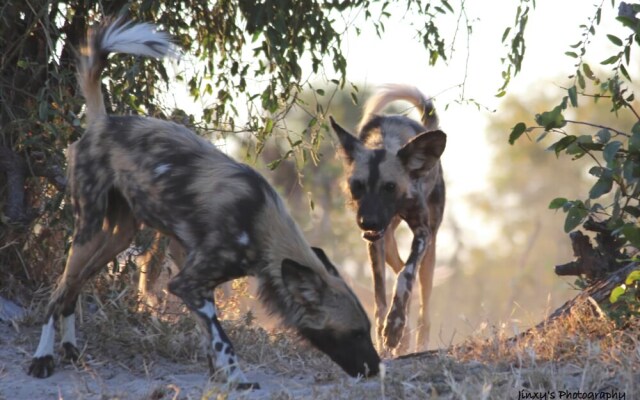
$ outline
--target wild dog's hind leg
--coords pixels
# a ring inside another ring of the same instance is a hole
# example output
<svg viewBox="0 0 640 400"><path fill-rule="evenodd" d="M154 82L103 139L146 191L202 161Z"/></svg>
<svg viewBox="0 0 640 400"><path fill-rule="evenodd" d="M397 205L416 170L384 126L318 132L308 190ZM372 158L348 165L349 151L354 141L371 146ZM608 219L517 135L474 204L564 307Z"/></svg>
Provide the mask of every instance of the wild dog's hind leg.
<svg viewBox="0 0 640 400"><path fill-rule="evenodd" d="M112 193L109 199L109 209L107 217L98 219L102 227L98 226L98 231L94 233L96 225L88 221L76 221L76 230L63 275L51 297L46 314L46 323L43 327L39 344L28 371L30 375L41 378L45 378L53 374L54 364L53 358L55 335L55 325L57 317L62 316L62 339L63 359L74 361L78 358L78 354L75 332L75 308L78 296L83 285L90 278L130 244L136 229L135 222L131 215L128 207L122 198Z"/></svg>
<svg viewBox="0 0 640 400"><path fill-rule="evenodd" d="M215 287L225 282L245 275L241 269L218 268L205 262L198 254L191 253L187 258L181 272L172 279L169 284L169 291L182 299L187 306L198 318L200 324L204 326L208 336L207 347L207 353L211 376L215 377L220 374L230 382L236 384L239 389L259 388L258 384L247 382L247 378L239 367L235 351L230 340L224 331L217 317L217 311L213 295ZM209 257L209 260L215 260L215 257Z"/></svg>

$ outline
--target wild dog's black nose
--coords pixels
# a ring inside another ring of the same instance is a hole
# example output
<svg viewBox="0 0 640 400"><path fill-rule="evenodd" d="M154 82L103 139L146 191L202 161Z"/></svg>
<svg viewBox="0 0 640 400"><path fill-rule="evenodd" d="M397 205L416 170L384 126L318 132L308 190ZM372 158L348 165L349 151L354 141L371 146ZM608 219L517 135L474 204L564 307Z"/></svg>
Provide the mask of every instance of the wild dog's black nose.
<svg viewBox="0 0 640 400"><path fill-rule="evenodd" d="M375 231L382 230L384 227L380 218L376 215L360 215L358 218L358 224L361 229L367 231Z"/></svg>

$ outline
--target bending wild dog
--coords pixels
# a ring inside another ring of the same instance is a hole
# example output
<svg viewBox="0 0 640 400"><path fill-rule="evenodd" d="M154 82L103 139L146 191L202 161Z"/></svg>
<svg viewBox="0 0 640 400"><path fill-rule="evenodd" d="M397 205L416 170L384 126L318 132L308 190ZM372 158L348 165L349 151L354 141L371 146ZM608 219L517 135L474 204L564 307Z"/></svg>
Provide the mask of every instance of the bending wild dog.
<svg viewBox="0 0 640 400"><path fill-rule="evenodd" d="M419 271L421 290L421 305L417 336L417 349L426 348L428 344L430 326L428 310L429 299L432 288L435 260L436 235L442 220L445 201L445 188L440 159L446 145L446 135L438 129L438 120L432 101L413 87L401 85L390 85L383 88L366 103L357 138L345 130L331 118L331 124L339 139L347 172L346 177L350 202L357 209L357 222L368 242L368 250L373 271L378 345L387 350L407 351L410 335L403 335L407 317L409 301L416 275ZM410 253L405 264L399 256L394 232L401 220L405 220L414 235ZM386 105L397 100L404 100L413 104L421 114L421 123L402 115L377 115ZM397 275L391 306L387 314L385 286L385 259Z"/></svg>
<svg viewBox="0 0 640 400"><path fill-rule="evenodd" d="M69 148L69 180L75 218L73 241L62 277L51 297L39 344L29 369L31 375L43 378L52 375L56 319L62 317L62 358L73 360L78 358L74 310L82 286L108 262L128 247L141 222L171 237L184 248L186 257L180 272L169 282L169 291L181 298L206 328L208 357L211 373L221 372L230 382L251 386L238 366L234 350L217 317L213 288L223 283L247 275L258 278L260 296L270 311L281 315L285 323L330 357L350 375L373 375L378 372L380 359L371 341L369 320L360 303L322 250L310 247L274 189L253 168L235 161L183 126L171 122L137 116L107 116L101 89L101 73L111 52L162 58L172 50L169 37L150 24L134 24L121 19L103 24L89 33L86 45L78 56L78 80L86 102L87 128L83 136Z"/></svg>

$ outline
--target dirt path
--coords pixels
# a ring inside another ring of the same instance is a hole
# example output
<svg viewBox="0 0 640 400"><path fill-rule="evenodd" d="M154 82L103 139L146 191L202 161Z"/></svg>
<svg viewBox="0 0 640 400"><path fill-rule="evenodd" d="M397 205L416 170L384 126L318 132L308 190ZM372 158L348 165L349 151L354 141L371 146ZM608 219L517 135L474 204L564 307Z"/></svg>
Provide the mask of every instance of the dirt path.
<svg viewBox="0 0 640 400"><path fill-rule="evenodd" d="M103 358L97 359L87 355L85 365L79 367L56 364L56 372L47 379L34 379L26 373L31 357L31 353L39 335L39 329L20 327L2 320L0 324L0 399L145 399L191 399L214 398L229 391L225 385L209 382L206 377L206 367L202 361L191 364L176 363L161 357L148 361L142 360L140 368L130 366L139 362L133 359L125 363ZM262 399L267 398L332 398L335 391L344 392L346 386L368 391L378 391L379 383L375 381L357 381L338 373L338 379L319 383L320 378L300 371L296 377L289 374L269 374L267 366L259 366L243 363L248 378L261 384L261 389L252 391L230 391L230 398Z"/></svg>

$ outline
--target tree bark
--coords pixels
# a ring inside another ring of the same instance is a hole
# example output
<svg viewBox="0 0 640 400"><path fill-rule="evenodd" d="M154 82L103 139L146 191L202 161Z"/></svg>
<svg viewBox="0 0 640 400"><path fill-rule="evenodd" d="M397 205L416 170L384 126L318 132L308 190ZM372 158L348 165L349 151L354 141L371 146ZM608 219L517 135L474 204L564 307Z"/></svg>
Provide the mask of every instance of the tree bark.
<svg viewBox="0 0 640 400"><path fill-rule="evenodd" d="M596 281L582 291L574 298L568 301L552 313L543 321L538 324L534 327L512 338L511 340L516 340L522 337L530 334L534 331L539 331L544 330L547 326L560 318L569 314L573 308L588 301L594 302L598 305L602 304L607 301L612 290L624 283L627 277L632 271L640 269L640 265L636 263L631 263L619 269L612 273L605 279Z"/></svg>
<svg viewBox="0 0 640 400"><path fill-rule="evenodd" d="M12 150L4 146L0 146L0 173L4 173L6 177L6 186L4 214L10 224L19 227L26 227L35 217L34 213L27 209L27 205L25 201L25 189L26 179L30 171L33 176L40 177L44 177L57 189L61 191L65 190L67 182L64 170L58 163L51 161L45 162L44 155L40 153L34 153L30 164L31 169L28 168L27 162Z"/></svg>
<svg viewBox="0 0 640 400"><path fill-rule="evenodd" d="M24 189L25 181L25 164L23 159L9 148L0 146L0 172L4 172L6 176L6 185L7 189L4 213L10 224L24 225L27 224L29 219L25 210L25 193Z"/></svg>

